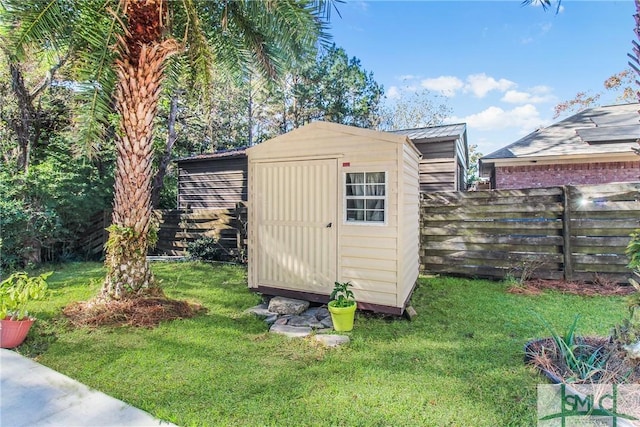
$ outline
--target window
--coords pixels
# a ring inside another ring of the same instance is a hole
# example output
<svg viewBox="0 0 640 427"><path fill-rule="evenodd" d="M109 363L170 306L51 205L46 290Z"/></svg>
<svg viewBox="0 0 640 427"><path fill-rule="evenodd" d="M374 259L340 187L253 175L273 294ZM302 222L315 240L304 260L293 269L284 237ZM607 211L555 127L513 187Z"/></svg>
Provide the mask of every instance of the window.
<svg viewBox="0 0 640 427"><path fill-rule="evenodd" d="M345 217L347 222L361 222L384 223L386 218L386 172L359 172L357 173L346 173L345 181L346 215Z"/></svg>

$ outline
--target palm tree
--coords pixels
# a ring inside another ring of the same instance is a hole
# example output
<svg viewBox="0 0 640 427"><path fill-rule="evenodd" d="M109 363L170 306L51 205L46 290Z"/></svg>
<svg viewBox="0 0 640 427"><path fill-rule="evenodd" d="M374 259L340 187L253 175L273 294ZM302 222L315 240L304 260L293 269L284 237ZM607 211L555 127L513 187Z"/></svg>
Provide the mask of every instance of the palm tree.
<svg viewBox="0 0 640 427"><path fill-rule="evenodd" d="M162 82L167 75L166 68L172 56L179 56L190 65L195 82L207 80L212 64L218 64L237 71L252 69L274 78L283 67L308 53L318 41L329 39L324 30L332 6L331 1L291 0L223 0L205 1L183 0L0 0L2 21L11 37L11 50L17 61L29 46L39 46L44 50L67 50L75 65L78 78L84 81L81 92L85 98L82 138L94 147L101 145L101 131L110 121L110 113L115 110L117 117L115 144L117 156L116 163L112 225L109 229L106 258L107 275L99 297L106 299L118 299L151 293L159 290L146 259L147 249L154 239L151 210L152 142L153 123Z"/></svg>

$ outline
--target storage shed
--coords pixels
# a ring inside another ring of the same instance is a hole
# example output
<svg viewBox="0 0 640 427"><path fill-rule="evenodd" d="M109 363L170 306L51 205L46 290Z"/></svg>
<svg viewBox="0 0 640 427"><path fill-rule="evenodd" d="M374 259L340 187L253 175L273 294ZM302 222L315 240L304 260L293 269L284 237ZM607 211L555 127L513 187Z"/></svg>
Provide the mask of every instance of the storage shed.
<svg viewBox="0 0 640 427"><path fill-rule="evenodd" d="M406 306L419 274L419 169L420 153L406 136L323 122L315 122L248 149L249 181L248 221L249 225L249 289L268 295L291 296L317 302L327 302L335 282L351 281L359 308L400 315Z"/></svg>
<svg viewBox="0 0 640 427"><path fill-rule="evenodd" d="M246 146L242 148L203 154L177 160L178 172L178 209L184 210L197 209L232 209L239 202L247 201L247 159L245 151Z"/></svg>
<svg viewBox="0 0 640 427"><path fill-rule="evenodd" d="M394 133L407 136L415 145L422 155L420 166L420 192L455 191L467 191L467 171L469 163L469 154L466 125L465 123L459 123L436 126L392 131Z"/></svg>

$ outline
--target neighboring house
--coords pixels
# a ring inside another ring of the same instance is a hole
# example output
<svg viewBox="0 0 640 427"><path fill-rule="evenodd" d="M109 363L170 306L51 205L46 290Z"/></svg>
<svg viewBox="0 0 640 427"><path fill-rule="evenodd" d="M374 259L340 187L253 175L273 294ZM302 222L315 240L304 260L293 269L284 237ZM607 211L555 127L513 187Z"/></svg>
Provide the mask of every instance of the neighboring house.
<svg viewBox="0 0 640 427"><path fill-rule="evenodd" d="M233 208L239 201L247 201L247 156L244 148L194 156L177 160L178 172L178 209L210 209ZM407 136L423 155L420 164L420 192L467 190L467 184L468 150L466 124L453 124L449 125L395 131L389 133Z"/></svg>
<svg viewBox="0 0 640 427"><path fill-rule="evenodd" d="M244 148L239 148L194 156L177 160L178 172L178 209L186 210L191 209L230 209L235 207L238 202L247 201L247 157Z"/></svg>
<svg viewBox="0 0 640 427"><path fill-rule="evenodd" d="M465 123L392 131L397 134L407 135L422 154L420 165L420 192L453 191L467 191L467 173L469 158L466 125Z"/></svg>
<svg viewBox="0 0 640 427"><path fill-rule="evenodd" d="M532 188L566 185L597 184L640 181L640 158L632 149L639 148L638 141L640 137L640 104L634 103L590 108L543 129L539 129L514 143L503 148L480 159L480 176L490 179L492 189L509 189Z"/></svg>

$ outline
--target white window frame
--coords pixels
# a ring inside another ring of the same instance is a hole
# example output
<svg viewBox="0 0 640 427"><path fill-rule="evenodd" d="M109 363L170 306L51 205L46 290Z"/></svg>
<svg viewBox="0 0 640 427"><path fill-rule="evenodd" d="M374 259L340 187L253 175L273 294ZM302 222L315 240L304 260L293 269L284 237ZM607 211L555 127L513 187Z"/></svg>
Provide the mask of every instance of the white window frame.
<svg viewBox="0 0 640 427"><path fill-rule="evenodd" d="M387 225L389 213L388 184L388 171L376 170L354 170L352 171L345 171L343 175L343 223L346 225L382 226ZM364 185L366 185L366 175L376 173L384 173L384 196L366 196L366 194L362 196L347 196L347 174L351 174L359 173L363 173L365 177ZM373 200L378 200L382 199L384 203L384 209L383 213L384 217L384 221L366 221L366 200ZM365 200L364 206L365 218L364 220L347 220L348 200Z"/></svg>

